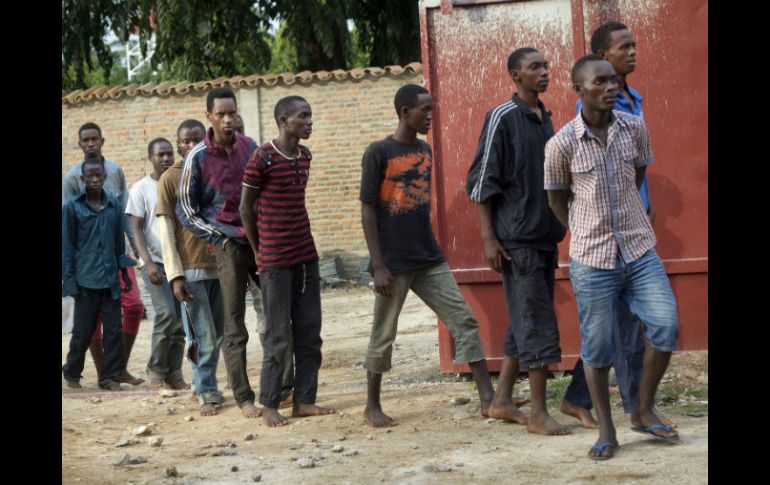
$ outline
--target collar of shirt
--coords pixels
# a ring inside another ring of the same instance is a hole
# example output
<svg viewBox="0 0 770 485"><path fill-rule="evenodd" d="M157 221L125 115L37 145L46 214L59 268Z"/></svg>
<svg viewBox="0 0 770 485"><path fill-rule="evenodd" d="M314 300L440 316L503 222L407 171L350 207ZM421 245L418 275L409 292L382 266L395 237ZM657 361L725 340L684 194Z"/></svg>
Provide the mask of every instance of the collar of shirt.
<svg viewBox="0 0 770 485"><path fill-rule="evenodd" d="M214 142L214 133L213 128L209 128L209 129L205 136L204 141L207 148L218 154L226 156L228 153L226 148L222 145L218 144ZM238 143L238 139L241 135L236 132L233 136L231 148L231 152L235 150Z"/></svg>
<svg viewBox="0 0 770 485"><path fill-rule="evenodd" d="M113 197L108 196L104 189L102 189L102 204L105 209L109 204L117 208L115 201ZM80 203L87 205L86 196L87 198L87 193L84 191L77 196L75 200Z"/></svg>
<svg viewBox="0 0 770 485"><path fill-rule="evenodd" d="M594 134L592 132L582 116L582 112L581 111L573 121L574 133L577 139L580 139L584 137L589 138L598 139L598 137ZM619 128L627 126L627 122L620 117L616 116L613 110L610 115L610 120L608 132L608 146L610 141L613 137L612 134Z"/></svg>
<svg viewBox="0 0 770 485"><path fill-rule="evenodd" d="M519 97L517 93L512 94L512 102L518 106L527 117L536 122L540 124L547 123L550 118L552 113L546 109L542 101L539 98L537 103L543 115L542 121L532 110L523 99Z"/></svg>
<svg viewBox="0 0 770 485"><path fill-rule="evenodd" d="M643 98L639 93L627 84L625 85L630 95L634 101L634 106L632 107L628 99L624 96L620 90L617 95L616 108L614 109L638 116L642 115L642 104Z"/></svg>

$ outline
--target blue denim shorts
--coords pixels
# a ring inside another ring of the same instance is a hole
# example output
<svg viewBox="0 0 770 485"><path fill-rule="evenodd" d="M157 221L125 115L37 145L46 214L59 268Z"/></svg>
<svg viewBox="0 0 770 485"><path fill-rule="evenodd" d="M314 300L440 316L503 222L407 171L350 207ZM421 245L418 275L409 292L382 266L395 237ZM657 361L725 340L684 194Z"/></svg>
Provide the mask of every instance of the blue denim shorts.
<svg viewBox="0 0 770 485"><path fill-rule="evenodd" d="M581 356L584 362L592 367L609 367L613 361L615 334L618 330L617 311L618 302L622 300L633 314L638 316L644 326L644 334L652 347L663 352L676 350L679 331L676 303L665 269L656 251L652 249L636 260L627 264L619 257L613 270L594 268L570 259L570 277L577 302L581 339Z"/></svg>

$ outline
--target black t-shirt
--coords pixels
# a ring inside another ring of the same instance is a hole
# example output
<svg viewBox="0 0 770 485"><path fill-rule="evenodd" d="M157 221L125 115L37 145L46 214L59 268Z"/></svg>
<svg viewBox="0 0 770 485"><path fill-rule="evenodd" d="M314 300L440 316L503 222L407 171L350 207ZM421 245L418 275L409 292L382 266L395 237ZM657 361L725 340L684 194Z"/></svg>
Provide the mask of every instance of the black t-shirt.
<svg viewBox="0 0 770 485"><path fill-rule="evenodd" d="M429 267L444 262L444 256L439 248L431 228L430 216L432 154L430 146L419 138L412 144L397 141L390 136L382 140L371 144L363 155L360 200L364 202L377 203L378 238L381 252L385 265L392 274Z"/></svg>

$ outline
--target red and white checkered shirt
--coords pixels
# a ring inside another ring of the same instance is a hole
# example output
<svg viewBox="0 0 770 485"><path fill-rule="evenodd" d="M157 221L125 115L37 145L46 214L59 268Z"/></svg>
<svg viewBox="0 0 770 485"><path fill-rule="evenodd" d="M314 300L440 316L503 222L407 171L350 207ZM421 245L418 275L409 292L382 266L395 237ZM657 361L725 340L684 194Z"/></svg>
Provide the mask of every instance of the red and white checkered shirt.
<svg viewBox="0 0 770 485"><path fill-rule="evenodd" d="M656 239L636 185L636 167L648 166L653 160L647 129L641 118L618 111L613 111L606 146L586 127L580 113L547 142L545 150L544 186L546 190L569 190L569 227L571 231L570 257L583 264L600 269L615 269L618 252L626 263L637 259L655 246Z"/></svg>

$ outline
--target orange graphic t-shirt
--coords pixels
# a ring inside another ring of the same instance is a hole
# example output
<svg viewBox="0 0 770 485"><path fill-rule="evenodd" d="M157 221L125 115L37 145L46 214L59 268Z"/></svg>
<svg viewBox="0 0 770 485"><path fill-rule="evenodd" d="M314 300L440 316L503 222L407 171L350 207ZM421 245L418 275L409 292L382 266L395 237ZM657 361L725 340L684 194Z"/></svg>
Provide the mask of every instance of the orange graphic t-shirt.
<svg viewBox="0 0 770 485"><path fill-rule="evenodd" d="M378 238L383 259L390 272L395 273L428 267L443 262L444 258L433 235L430 220L432 153L429 145L418 138L413 145L388 137L370 145L364 154L362 163L361 202L377 203Z"/></svg>

